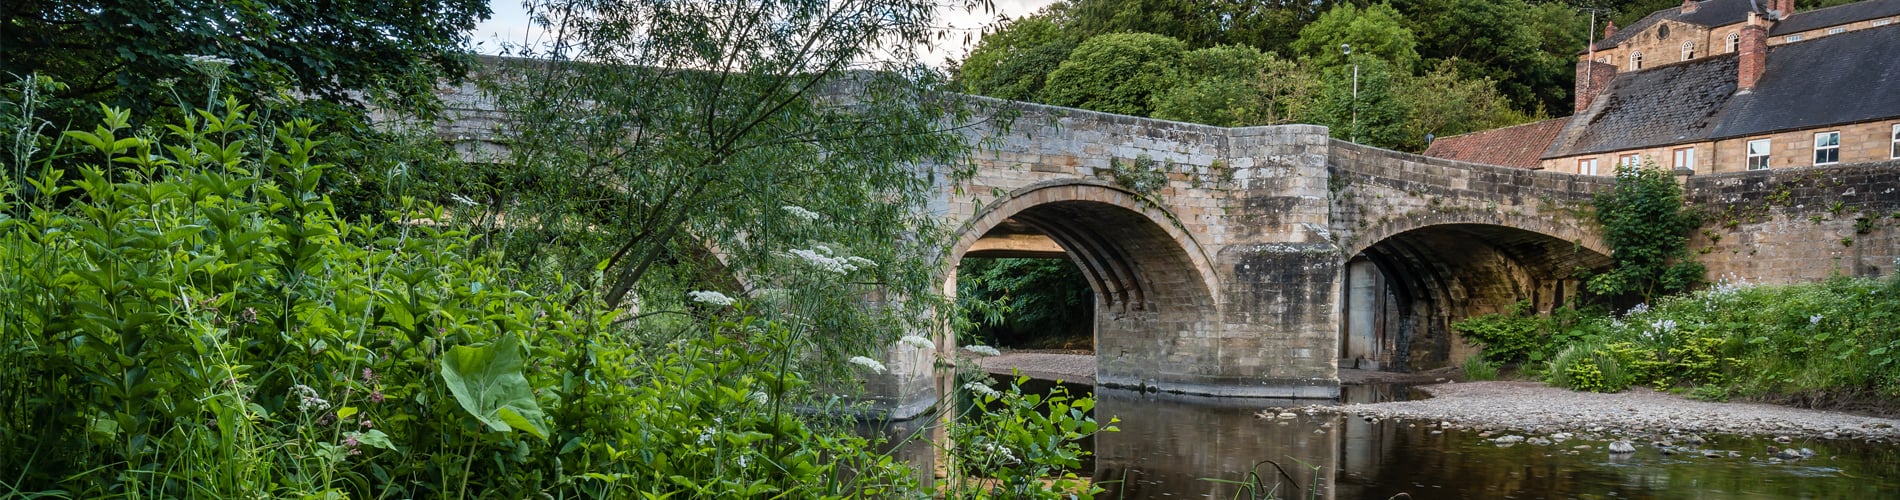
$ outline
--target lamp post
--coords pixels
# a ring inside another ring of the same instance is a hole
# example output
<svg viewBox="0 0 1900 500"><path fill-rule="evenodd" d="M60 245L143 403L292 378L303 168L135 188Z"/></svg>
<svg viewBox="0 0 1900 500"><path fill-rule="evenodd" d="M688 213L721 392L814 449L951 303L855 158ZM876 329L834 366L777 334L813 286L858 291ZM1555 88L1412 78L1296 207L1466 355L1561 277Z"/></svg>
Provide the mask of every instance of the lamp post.
<svg viewBox="0 0 1900 500"><path fill-rule="evenodd" d="M1352 99L1350 105L1352 111L1351 136L1351 142L1358 143L1357 110L1357 96L1359 92L1359 67L1356 62L1353 62L1353 76ZM1350 44L1342 43L1340 47L1343 53L1350 61L1350 55L1352 51Z"/></svg>

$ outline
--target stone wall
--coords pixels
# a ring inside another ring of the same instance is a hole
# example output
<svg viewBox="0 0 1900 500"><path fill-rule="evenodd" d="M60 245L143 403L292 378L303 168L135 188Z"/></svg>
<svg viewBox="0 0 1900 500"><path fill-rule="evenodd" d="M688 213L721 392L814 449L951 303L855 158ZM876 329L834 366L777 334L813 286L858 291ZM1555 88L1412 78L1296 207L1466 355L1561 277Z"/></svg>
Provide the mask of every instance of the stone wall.
<svg viewBox="0 0 1900 500"><path fill-rule="evenodd" d="M1701 261L1708 265L1710 279L1739 279L1754 283L1790 283L1820 280L1832 276L1869 276L1893 274L1900 255L1900 160L1879 163L1742 172L1693 176L1686 183L1687 202L1704 213L1704 224L1691 243Z"/></svg>

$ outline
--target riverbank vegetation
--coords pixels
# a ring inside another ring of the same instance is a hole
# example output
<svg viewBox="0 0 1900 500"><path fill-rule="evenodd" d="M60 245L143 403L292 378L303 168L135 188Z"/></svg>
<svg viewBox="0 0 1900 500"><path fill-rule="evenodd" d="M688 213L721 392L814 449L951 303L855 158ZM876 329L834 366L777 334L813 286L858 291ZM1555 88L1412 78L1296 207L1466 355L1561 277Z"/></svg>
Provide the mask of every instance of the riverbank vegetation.
<svg viewBox="0 0 1900 500"><path fill-rule="evenodd" d="M1753 285L1741 280L1724 280L1699 289L1703 267L1689 256L1686 236L1698 225L1696 215L1683 207L1679 186L1653 165L1619 169L1616 188L1596 197L1594 211L1614 252L1611 268L1590 277L1587 288L1600 297L1596 305L1562 309L1539 315L1523 302L1507 312L1468 318L1451 326L1467 339L1483 345L1483 362L1517 364L1523 374L1574 390L1617 392L1636 385L1684 391L1697 398L1723 400L1733 396L1824 406L1866 406L1888 413L1897 409L1887 402L1900 395L1900 278L1837 277L1817 284ZM1620 300L1634 305L1624 310L1611 307Z"/></svg>
<svg viewBox="0 0 1900 500"><path fill-rule="evenodd" d="M1076 443L1098 431L1087 400L1027 396L972 375L956 385L986 405L944 405L923 417L981 429L990 445L944 448L941 477L904 463L851 429L855 417L880 415L857 397L867 384L918 384L930 365L952 370L957 360L935 354L933 308L944 306L931 254L946 243L921 204L942 179L918 175L916 164L963 166L969 150L948 119L970 111L938 98L943 82L912 53L929 39L933 4L906 0L847 3L789 0L768 2L534 2L535 21L560 40L518 50L537 59L482 67L470 77L498 109L488 137L439 136L428 99L468 55L429 39L377 61L300 46L298 37L180 19L191 38L119 66L110 47L50 63L6 50L0 57L25 80L0 90L0 304L0 496L67 498L688 498L1031 497L1082 488L1058 472L1082 453ZM322 85L384 82L339 104L324 102L325 90L278 78L283 65L315 70ZM151 85L90 94L61 78L96 70ZM461 1L436 29L453 32L486 10ZM297 12L307 4L253 3L260 13ZM116 26L79 23L31 29L111 30ZM480 153L506 144L506 156Z"/></svg>

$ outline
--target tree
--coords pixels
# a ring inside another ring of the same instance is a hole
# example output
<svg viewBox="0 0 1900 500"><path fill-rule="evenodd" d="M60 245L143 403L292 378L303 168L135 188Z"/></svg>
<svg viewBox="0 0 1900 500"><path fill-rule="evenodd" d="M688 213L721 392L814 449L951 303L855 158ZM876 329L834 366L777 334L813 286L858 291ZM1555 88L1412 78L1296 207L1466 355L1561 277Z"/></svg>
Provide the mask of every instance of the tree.
<svg viewBox="0 0 1900 500"><path fill-rule="evenodd" d="M207 95L204 88L178 88L203 84L192 56L226 59L231 63L221 81L237 95L273 97L282 89L329 101L357 102L358 91L389 95L405 102L433 99L435 86L441 79L460 77L468 66L463 45L467 32L490 13L486 0L185 0L158 2L143 0L11 0L0 9L0 74L52 76L68 85L56 97L70 103L99 101L130 109L138 116L176 104L174 90L193 96ZM48 118L56 122L93 118L96 108L73 105Z"/></svg>
<svg viewBox="0 0 1900 500"><path fill-rule="evenodd" d="M1335 7L1301 29L1299 38L1292 44L1304 63L1314 67L1329 68L1346 63L1348 58L1340 46L1350 44L1353 56L1369 56L1390 63L1395 70L1408 74L1419 60L1418 43L1404 16L1389 5L1381 3L1361 9L1348 4Z"/></svg>
<svg viewBox="0 0 1900 500"><path fill-rule="evenodd" d="M1169 36L1183 41L1193 48L1206 48L1221 45L1248 45L1265 52L1285 53L1301 28L1335 6L1347 3L1335 0L1276 0L1233 2L1209 2L1186 0L1076 0L1068 11L1072 13L1067 27L1085 37L1116 32L1143 32Z"/></svg>
<svg viewBox="0 0 1900 500"><path fill-rule="evenodd" d="M1390 63L1377 57L1358 54L1356 50L1352 60L1343 65L1327 68L1324 72L1322 87L1310 117L1314 123L1330 126L1333 138L1388 148L1401 149L1408 141L1407 122L1410 118L1410 111L1396 93L1406 78ZM1356 97L1353 69L1355 63L1359 68Z"/></svg>
<svg viewBox="0 0 1900 500"><path fill-rule="evenodd" d="M1605 242L1611 249L1612 269L1591 277L1587 286L1591 292L1610 297L1635 295L1647 303L1657 296L1685 291L1699 284L1706 272L1705 266L1691 258L1688 251L1690 233L1701 224L1699 216L1683 206L1681 188L1668 173L1650 161L1638 166L1618 166L1614 189L1597 194L1593 202L1596 211L1595 218L1603 229Z"/></svg>
<svg viewBox="0 0 1900 500"><path fill-rule="evenodd" d="M1044 88L1045 78L1067 59L1081 39L1062 29L1045 8L1043 13L1008 22L994 32L984 36L957 68L956 80L960 89L974 94L1013 100L1030 100Z"/></svg>
<svg viewBox="0 0 1900 500"><path fill-rule="evenodd" d="M1080 44L1056 70L1050 73L1039 100L1046 103L1112 113L1145 116L1151 114L1153 97L1171 87L1174 68L1187 48L1185 43L1167 36L1144 33L1118 33L1093 37Z"/></svg>
<svg viewBox="0 0 1900 500"><path fill-rule="evenodd" d="M1154 117L1229 127L1286 124L1302 119L1317 93L1319 81L1316 75L1304 71L1293 62L1246 46L1234 45L1195 50L1185 53L1176 71L1175 84L1154 97Z"/></svg>
<svg viewBox="0 0 1900 500"><path fill-rule="evenodd" d="M1578 51L1585 47L1588 30L1585 18L1576 11L1559 4L1530 4L1520 0L1396 0L1392 6L1404 15L1419 41L1418 54L1426 60L1452 61L1460 74L1476 78L1489 78L1520 110L1531 112L1539 108L1560 109L1567 105Z"/></svg>
<svg viewBox="0 0 1900 500"><path fill-rule="evenodd" d="M465 187L469 204L456 217L481 221L481 235L516 265L545 275L588 276L591 289L609 304L654 314L682 308L686 291L713 290L774 304L800 303L796 312L761 306L759 313L792 313L812 359L838 359L839 348L863 355L869 332L889 333L890 321L919 319L932 294L930 260L938 232L923 205L937 173L919 165L961 166L968 149L960 133L942 128L962 102L942 95L942 78L919 64L914 50L932 37L932 1L718 0L685 3L637 0L539 0L532 6L557 40L538 58L497 65L492 90L507 114L510 150L480 182ZM880 309L863 307L871 295L905 299Z"/></svg>
<svg viewBox="0 0 1900 500"><path fill-rule="evenodd" d="M1394 99L1408 112L1403 139L1398 146L1403 150L1424 150L1424 137L1429 134L1441 137L1511 125L1528 121L1527 117L1511 108L1509 100L1497 90L1491 80L1479 78L1463 78L1453 61L1441 61L1433 70L1420 76L1405 78Z"/></svg>

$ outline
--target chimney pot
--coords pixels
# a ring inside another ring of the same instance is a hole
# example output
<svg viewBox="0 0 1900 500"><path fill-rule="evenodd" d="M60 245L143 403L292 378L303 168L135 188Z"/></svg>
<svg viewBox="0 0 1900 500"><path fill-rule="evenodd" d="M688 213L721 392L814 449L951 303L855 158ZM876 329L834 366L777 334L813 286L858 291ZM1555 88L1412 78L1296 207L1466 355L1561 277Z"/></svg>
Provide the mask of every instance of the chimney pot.
<svg viewBox="0 0 1900 500"><path fill-rule="evenodd" d="M1617 29L1613 21L1608 21L1604 29L1604 38L1608 38L1612 37L1616 33Z"/></svg>
<svg viewBox="0 0 1900 500"><path fill-rule="evenodd" d="M1681 13L1693 13L1697 11L1699 4L1697 0L1684 0L1680 10Z"/></svg>

